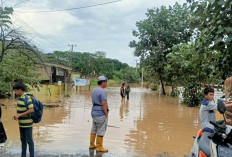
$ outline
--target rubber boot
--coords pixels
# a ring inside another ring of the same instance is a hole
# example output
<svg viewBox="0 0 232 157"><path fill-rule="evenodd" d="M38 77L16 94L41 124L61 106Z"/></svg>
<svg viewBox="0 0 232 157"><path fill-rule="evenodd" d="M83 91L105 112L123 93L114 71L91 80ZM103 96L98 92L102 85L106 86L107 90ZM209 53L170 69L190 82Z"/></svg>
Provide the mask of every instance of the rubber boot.
<svg viewBox="0 0 232 157"><path fill-rule="evenodd" d="M108 149L103 148L103 137L99 136L97 136L97 142L96 140L97 146L96 151L103 152L108 152Z"/></svg>
<svg viewBox="0 0 232 157"><path fill-rule="evenodd" d="M96 134L91 134L90 137L90 144L89 149L93 149L97 147L96 146L95 143L94 145L95 141Z"/></svg>

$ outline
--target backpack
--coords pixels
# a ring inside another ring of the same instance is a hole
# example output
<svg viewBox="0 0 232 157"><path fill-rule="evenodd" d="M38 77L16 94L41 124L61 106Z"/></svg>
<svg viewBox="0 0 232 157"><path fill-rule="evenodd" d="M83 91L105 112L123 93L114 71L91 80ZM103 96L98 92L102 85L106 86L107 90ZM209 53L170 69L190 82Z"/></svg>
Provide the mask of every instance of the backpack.
<svg viewBox="0 0 232 157"><path fill-rule="evenodd" d="M126 92L131 92L130 87L126 87Z"/></svg>
<svg viewBox="0 0 232 157"><path fill-rule="evenodd" d="M34 111L31 115L31 117L34 123L39 123L41 121L43 112L43 104L38 100L32 97L31 97L33 105L34 105ZM27 108L28 110L28 105L27 103L28 99L28 95L25 95L25 99L24 101Z"/></svg>

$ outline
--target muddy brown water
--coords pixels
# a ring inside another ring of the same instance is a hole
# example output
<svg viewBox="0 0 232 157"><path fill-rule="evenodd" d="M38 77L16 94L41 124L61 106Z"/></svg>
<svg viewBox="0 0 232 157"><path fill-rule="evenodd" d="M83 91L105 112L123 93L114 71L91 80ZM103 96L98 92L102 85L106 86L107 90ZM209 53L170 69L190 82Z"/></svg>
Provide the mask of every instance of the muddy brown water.
<svg viewBox="0 0 232 157"><path fill-rule="evenodd" d="M200 127L199 116L199 108L191 108L179 103L177 98L161 96L156 92L151 91L144 88L131 88L130 99L122 102L119 93L120 87L107 87L107 91L109 107L109 125L104 140L104 146L109 149L109 153L106 153L102 156L162 156L179 157L188 155L192 146L194 141L192 137ZM38 124L34 124L33 133L35 145L35 150L38 156L60 156L62 155L67 156L72 155L89 156L89 136L91 128L91 109L92 105L91 100L91 92L87 91L76 91L74 90L69 98L65 98L59 95L39 94L34 94L38 99L47 104L59 104L60 107L44 109L44 113L42 122ZM3 112L2 119L8 138L6 144L0 152L3 155L10 154L13 156L19 156L20 152L20 136L17 121L11 120L16 111L16 100L5 100L1 99L0 103L7 105L2 107ZM219 114L217 118L222 118Z"/></svg>

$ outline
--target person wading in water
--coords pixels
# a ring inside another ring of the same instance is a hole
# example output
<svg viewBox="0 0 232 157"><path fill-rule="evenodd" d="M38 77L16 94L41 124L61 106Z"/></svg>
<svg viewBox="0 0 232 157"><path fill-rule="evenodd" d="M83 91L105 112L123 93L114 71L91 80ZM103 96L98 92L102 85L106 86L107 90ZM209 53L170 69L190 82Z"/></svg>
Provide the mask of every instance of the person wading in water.
<svg viewBox="0 0 232 157"><path fill-rule="evenodd" d="M120 94L122 99L122 102L125 98L125 91L124 86L125 84L123 82L120 90Z"/></svg>
<svg viewBox="0 0 232 157"><path fill-rule="evenodd" d="M127 100L129 100L129 92L131 91L130 88L130 87L128 83L125 89L125 93L126 93Z"/></svg>
<svg viewBox="0 0 232 157"><path fill-rule="evenodd" d="M105 90L103 89L107 87L107 83L108 79L104 76L99 76L98 79L98 87L95 88L92 92L92 104L93 102L92 112L91 114L93 119L91 132L90 139L90 144L89 148L92 149L96 148L96 151L103 152L108 152L108 149L103 148L103 137L105 134L107 127L108 119L108 115L109 109L108 111L107 95ZM96 145L94 144L95 142L95 137L96 139ZM96 137L97 134L97 139Z"/></svg>

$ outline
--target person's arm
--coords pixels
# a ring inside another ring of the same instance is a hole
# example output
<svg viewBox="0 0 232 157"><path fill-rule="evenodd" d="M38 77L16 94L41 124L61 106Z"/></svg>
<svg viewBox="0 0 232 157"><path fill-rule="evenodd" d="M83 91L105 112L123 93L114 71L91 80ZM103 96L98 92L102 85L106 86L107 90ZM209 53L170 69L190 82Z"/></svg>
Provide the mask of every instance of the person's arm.
<svg viewBox="0 0 232 157"><path fill-rule="evenodd" d="M108 118L107 104L107 101L101 101L103 112L105 113L105 117Z"/></svg>
<svg viewBox="0 0 232 157"><path fill-rule="evenodd" d="M28 103L27 101L28 109L27 111L20 114L16 114L13 118L15 120L16 120L21 117L27 115L28 115L34 112L34 105L33 105L31 97L28 97Z"/></svg>
<svg viewBox="0 0 232 157"><path fill-rule="evenodd" d="M227 108L230 107L232 107L232 101L228 101L230 102L226 102L225 105Z"/></svg>
<svg viewBox="0 0 232 157"><path fill-rule="evenodd" d="M21 117L32 113L34 112L34 108L30 108L30 109L25 112L24 112L20 114L16 114L13 118L15 120L16 120Z"/></svg>
<svg viewBox="0 0 232 157"><path fill-rule="evenodd" d="M217 107L218 105L212 101L211 101L206 105L202 105L204 106L203 110L208 110L206 111L213 110L217 110Z"/></svg>

